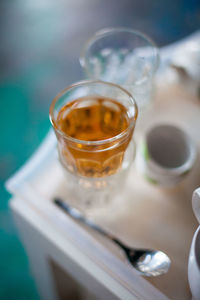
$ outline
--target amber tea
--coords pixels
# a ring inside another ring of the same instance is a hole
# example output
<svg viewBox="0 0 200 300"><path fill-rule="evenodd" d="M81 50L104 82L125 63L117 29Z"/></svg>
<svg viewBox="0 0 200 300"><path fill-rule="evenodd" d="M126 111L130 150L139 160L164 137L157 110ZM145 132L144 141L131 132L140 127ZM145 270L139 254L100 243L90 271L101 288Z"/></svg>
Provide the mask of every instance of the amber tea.
<svg viewBox="0 0 200 300"><path fill-rule="evenodd" d="M101 177L114 174L120 167L122 163L125 151L131 139L133 131L133 125L130 130L131 119L125 106L114 99L97 96L85 96L71 101L61 108L58 113L56 121L57 129L66 135L70 139L58 137L59 141L59 151L61 162L67 169L76 174L88 177ZM125 132L128 134L121 134Z"/></svg>

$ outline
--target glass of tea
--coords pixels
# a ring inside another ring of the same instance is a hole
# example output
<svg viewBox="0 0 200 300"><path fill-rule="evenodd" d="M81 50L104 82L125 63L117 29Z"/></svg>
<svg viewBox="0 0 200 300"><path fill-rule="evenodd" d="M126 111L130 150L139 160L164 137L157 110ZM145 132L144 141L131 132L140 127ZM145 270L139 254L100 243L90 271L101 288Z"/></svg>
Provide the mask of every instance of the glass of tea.
<svg viewBox="0 0 200 300"><path fill-rule="evenodd" d="M111 193L113 194L118 188L122 189L124 180L129 167L134 157L135 148L132 138L138 113L137 105L131 94L121 87L115 84L101 81L83 81L74 84L68 87L58 94L53 101L50 107L50 120L54 129L57 139L59 159L67 174L68 182L68 192L71 188L72 194L70 195L74 200L75 206L88 206L105 202L110 198Z"/></svg>
<svg viewBox="0 0 200 300"><path fill-rule="evenodd" d="M97 79L112 82L121 85L133 95L137 103L139 110L143 112L148 107L151 102L153 91L153 78L159 64L159 51L154 42L146 34L130 28L117 27L115 28L106 28L97 32L88 40L83 48L80 59L81 66L82 66L88 79Z"/></svg>

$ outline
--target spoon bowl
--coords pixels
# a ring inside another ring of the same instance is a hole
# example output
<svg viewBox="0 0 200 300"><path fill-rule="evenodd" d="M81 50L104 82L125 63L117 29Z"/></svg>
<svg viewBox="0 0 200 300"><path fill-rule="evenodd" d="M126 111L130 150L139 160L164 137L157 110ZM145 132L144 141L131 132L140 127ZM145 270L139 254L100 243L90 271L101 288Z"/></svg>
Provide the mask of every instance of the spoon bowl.
<svg viewBox="0 0 200 300"><path fill-rule="evenodd" d="M94 223L90 220L86 218L76 209L70 206L65 202L60 199L54 199L54 203L65 212L73 218L83 223L87 226L97 231L111 240L121 248L126 256L126 257L129 262L141 275L149 277L158 276L167 273L169 269L171 262L169 257L163 252L158 250L144 249L138 249L129 247L123 243L117 238L107 232L99 226Z"/></svg>
<svg viewBox="0 0 200 300"><path fill-rule="evenodd" d="M132 265L133 266L143 275L146 276L157 276L163 274L164 274L168 271L170 264L170 260L169 258L164 252L160 251L146 249L142 250L134 250L132 254L130 249L128 254L127 252L127 257Z"/></svg>

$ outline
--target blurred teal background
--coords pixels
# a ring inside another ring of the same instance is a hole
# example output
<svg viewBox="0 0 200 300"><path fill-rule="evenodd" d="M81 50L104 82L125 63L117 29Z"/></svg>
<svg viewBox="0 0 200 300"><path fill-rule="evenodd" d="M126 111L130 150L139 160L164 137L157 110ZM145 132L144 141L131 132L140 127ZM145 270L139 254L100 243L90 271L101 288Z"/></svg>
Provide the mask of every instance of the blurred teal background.
<svg viewBox="0 0 200 300"><path fill-rule="evenodd" d="M22 245L19 240L8 207L9 196L4 187L4 181L22 166L37 148L50 127L48 116L49 105L52 99L58 92L69 84L83 78L78 60L81 48L90 35L100 28L111 26L125 26L135 28L144 32L151 36L159 46L166 45L182 38L200 28L200 6L199 1L190 0L176 0L172 1L156 0L152 1L144 0L81 0L0 0L0 101L1 105L0 114L1 141L0 154L0 265L1 272L0 289L0 299L4 300L17 299L21 300L34 299L39 299L34 282L31 276L26 255Z"/></svg>

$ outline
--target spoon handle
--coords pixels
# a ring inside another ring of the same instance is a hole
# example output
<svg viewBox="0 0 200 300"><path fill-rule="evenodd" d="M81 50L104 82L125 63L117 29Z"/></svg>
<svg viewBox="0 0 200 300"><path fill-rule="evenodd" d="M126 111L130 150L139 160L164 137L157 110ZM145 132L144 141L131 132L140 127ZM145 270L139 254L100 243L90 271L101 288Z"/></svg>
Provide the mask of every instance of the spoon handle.
<svg viewBox="0 0 200 300"><path fill-rule="evenodd" d="M170 264L170 260L166 254L160 251L156 251L147 249L138 249L130 248L125 245L119 240L94 223L90 220L84 217L79 210L73 208L61 199L54 199L54 203L66 213L73 218L81 222L87 226L95 230L104 236L110 239L122 249L126 257L129 262L138 272L144 276L157 276L165 273L168 271Z"/></svg>
<svg viewBox="0 0 200 300"><path fill-rule="evenodd" d="M120 246L122 246L120 241L110 234L94 223L90 220L84 217L78 209L72 207L65 202L58 198L54 198L54 203L68 214L73 218L79 221L80 221L89 227L92 228L103 235L112 240Z"/></svg>

